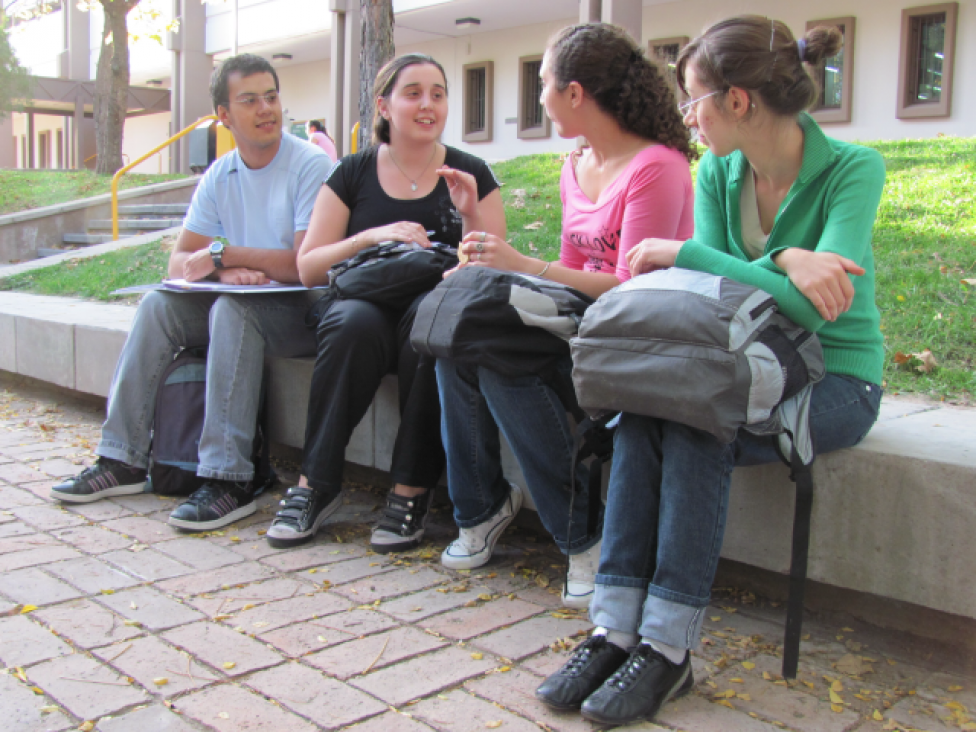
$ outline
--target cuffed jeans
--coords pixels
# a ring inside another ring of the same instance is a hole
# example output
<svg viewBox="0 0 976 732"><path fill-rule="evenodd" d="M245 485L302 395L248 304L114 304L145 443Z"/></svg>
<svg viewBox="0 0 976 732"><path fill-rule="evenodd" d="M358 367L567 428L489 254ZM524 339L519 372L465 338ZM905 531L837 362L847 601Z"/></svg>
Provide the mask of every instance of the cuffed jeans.
<svg viewBox="0 0 976 732"><path fill-rule="evenodd" d="M690 649L697 645L723 540L732 467L778 462L772 437L760 437L741 429L734 443L722 444L709 433L671 421L624 413L617 428L604 527L604 539L590 615L596 625L649 638L671 646ZM809 423L817 455L858 444L877 419L882 392L879 386L851 377L828 374L813 390Z"/></svg>
<svg viewBox="0 0 976 732"><path fill-rule="evenodd" d="M319 293L296 293L237 295L217 295L206 293L172 293L157 291L147 294L139 306L118 362L109 393L107 415L96 454L147 469L156 395L161 375L181 348L208 346L206 412L199 448L198 476L242 482L252 480L255 471L251 459L265 355L289 357L314 353L315 335L304 326L304 315Z"/></svg>
<svg viewBox="0 0 976 732"><path fill-rule="evenodd" d="M394 483L420 487L435 487L443 471L444 453L440 437L440 413L433 359L416 353L411 346L409 338L417 308L425 295L420 295L404 312L357 300L335 301L322 317L318 326L318 353L313 373L306 431L303 472L313 490L337 490L341 487L346 449L352 433L365 414L386 374L398 374L400 423L394 445L390 474Z"/></svg>
<svg viewBox="0 0 976 732"><path fill-rule="evenodd" d="M461 529L477 526L498 512L511 490L502 472L499 428L509 444L519 464L543 524L564 553L577 554L599 542L601 520L593 536L588 533L588 496L585 488L579 487L573 506L572 536L567 536L570 501L570 473L574 450L574 439L565 408L553 388L540 376L506 377L486 368L463 367L450 360L438 359L436 369L442 409L442 433L446 453L449 492L455 508L455 521ZM568 357L560 365L556 378L568 379L572 364ZM577 486L586 486L586 469L577 469Z"/></svg>

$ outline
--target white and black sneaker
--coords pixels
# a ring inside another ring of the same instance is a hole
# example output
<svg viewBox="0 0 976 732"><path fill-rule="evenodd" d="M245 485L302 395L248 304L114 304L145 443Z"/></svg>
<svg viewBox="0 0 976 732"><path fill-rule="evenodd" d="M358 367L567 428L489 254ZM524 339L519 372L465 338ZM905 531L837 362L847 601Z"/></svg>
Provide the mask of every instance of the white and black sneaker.
<svg viewBox="0 0 976 732"><path fill-rule="evenodd" d="M308 542L323 523L341 507L341 488L334 491L316 490L306 487L293 486L289 489L285 498L280 501L280 507L267 534L269 545L276 548L284 548L294 546Z"/></svg>
<svg viewBox="0 0 976 732"><path fill-rule="evenodd" d="M107 497L139 494L147 491L147 470L132 467L114 459L99 457L94 465L84 470L78 475L52 487L49 494L50 498L67 503L90 503Z"/></svg>
<svg viewBox="0 0 976 732"><path fill-rule="evenodd" d="M420 545L422 540L434 493L434 488L427 488L425 492L413 497L400 496L391 490L388 496L384 514L372 532L370 547L376 553L386 553L407 551Z"/></svg>
<svg viewBox="0 0 976 732"><path fill-rule="evenodd" d="M256 505L252 493L250 483L210 479L192 494L169 515L168 523L182 529L192 531L207 531L221 528L256 512Z"/></svg>
<svg viewBox="0 0 976 732"><path fill-rule="evenodd" d="M469 528L461 528L459 537L446 547L442 554L441 561L443 566L454 569L472 569L482 566L489 561L497 540L514 518L520 509L523 501L523 494L518 486L510 482L510 494L497 513L477 526Z"/></svg>

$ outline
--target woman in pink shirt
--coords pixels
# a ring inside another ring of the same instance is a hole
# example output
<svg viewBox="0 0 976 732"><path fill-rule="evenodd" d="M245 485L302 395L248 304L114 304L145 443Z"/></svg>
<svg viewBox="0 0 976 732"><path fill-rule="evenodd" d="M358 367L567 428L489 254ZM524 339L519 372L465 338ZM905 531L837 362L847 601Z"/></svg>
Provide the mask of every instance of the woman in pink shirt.
<svg viewBox="0 0 976 732"><path fill-rule="evenodd" d="M563 168L560 183L563 217L560 261L547 262L519 253L498 236L471 231L462 241L461 250L470 257L465 266L484 266L545 277L571 286L595 298L630 277L626 254L647 237L689 238L693 233L693 189L688 165L696 156L664 72L620 29L606 24L586 24L565 28L550 42L541 65L542 103L562 138L585 137L590 146L569 156ZM436 364L442 411L442 431L447 455L449 489L461 535L442 552L442 564L452 568L475 568L489 561L496 540L522 505L522 489L504 479L500 461L499 428L515 454L540 517L562 551L570 555L570 573L562 598L567 606L587 607L592 595L602 536L602 519L590 534L586 490L578 490L573 506L573 536L566 535L571 493L570 466L574 440L559 393L568 393L558 382L568 383L572 365L568 355L553 375L509 378L485 368L470 369L440 358Z"/></svg>
<svg viewBox="0 0 976 732"><path fill-rule="evenodd" d="M328 133L323 122L317 120L313 120L307 123L307 129L309 136L309 141L318 146L329 155L333 162L337 162L337 151L334 142Z"/></svg>

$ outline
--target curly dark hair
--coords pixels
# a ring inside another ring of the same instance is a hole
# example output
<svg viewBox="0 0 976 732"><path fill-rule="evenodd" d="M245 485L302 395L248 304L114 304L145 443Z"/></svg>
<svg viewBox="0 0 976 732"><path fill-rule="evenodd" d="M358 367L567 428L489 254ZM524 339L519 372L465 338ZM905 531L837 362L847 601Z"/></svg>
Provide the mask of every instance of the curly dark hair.
<svg viewBox="0 0 976 732"><path fill-rule="evenodd" d="M615 119L620 127L643 138L656 141L681 152L691 162L699 156L691 142L690 132L683 124L674 93L664 71L657 63L646 56L640 46L621 28L606 23L588 23L568 27L556 34L548 44L549 62L557 89L562 91L573 81L577 82L586 94L593 98L601 110Z"/></svg>
<svg viewBox="0 0 976 732"><path fill-rule="evenodd" d="M843 34L835 27L818 26L810 30L798 42L784 22L756 15L739 15L716 23L682 49L677 60L677 80L682 91L686 91L685 78L689 64L693 65L697 79L708 89L723 94L735 86L757 96L770 111L781 116L795 116L815 103L819 96L818 86L805 65L816 66L824 59L837 53L843 44Z"/></svg>
<svg viewBox="0 0 976 732"><path fill-rule="evenodd" d="M274 80L276 90L280 91L278 76L273 66L265 58L252 54L240 54L240 55L228 58L214 71L211 78L210 90L213 106L216 113L218 106L229 107L228 79L231 74L237 72L244 78L260 73L270 73Z"/></svg>

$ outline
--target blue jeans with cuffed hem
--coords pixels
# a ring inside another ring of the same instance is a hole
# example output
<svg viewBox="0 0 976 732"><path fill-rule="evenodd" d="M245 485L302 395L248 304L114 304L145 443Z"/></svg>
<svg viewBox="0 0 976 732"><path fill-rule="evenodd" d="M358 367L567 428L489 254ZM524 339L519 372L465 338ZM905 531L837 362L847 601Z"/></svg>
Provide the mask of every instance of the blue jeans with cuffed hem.
<svg viewBox="0 0 976 732"><path fill-rule="evenodd" d="M732 469L737 465L756 465L779 461L772 437L760 437L741 429L734 443L723 444L704 431L670 421L624 413L617 429L604 526L604 538L590 615L596 625L649 638L673 646L692 649L697 645L723 541ZM852 377L828 374L812 391L810 427L817 455L852 446L862 440L877 418L882 392L881 387Z"/></svg>
<svg viewBox="0 0 976 732"><path fill-rule="evenodd" d="M138 307L130 332L119 359L109 392L107 415L96 454L142 468L148 467L156 393L162 373L182 347L208 346L206 412L199 448L198 476L241 482L252 480L255 471L251 459L265 355L289 357L315 353L315 333L304 326L304 314L320 293L295 293L239 295L217 295L206 293L170 293L157 291L148 293Z"/></svg>
<svg viewBox="0 0 976 732"><path fill-rule="evenodd" d="M475 368L463 367L450 360L438 359L436 369L442 412L442 436L446 453L449 491L455 510L455 521L460 528L476 527L498 512L509 494L509 487L501 470L500 433L505 436L526 479L527 487L544 525L564 553L577 554L587 550L600 540L601 519L594 534L587 532L588 506L585 469L577 469L577 494L573 503L572 537L567 535L571 491L569 487L574 445L573 431L565 408L551 385L539 376L511 378L482 367ZM568 357L560 364L556 378L568 379L572 364Z"/></svg>

